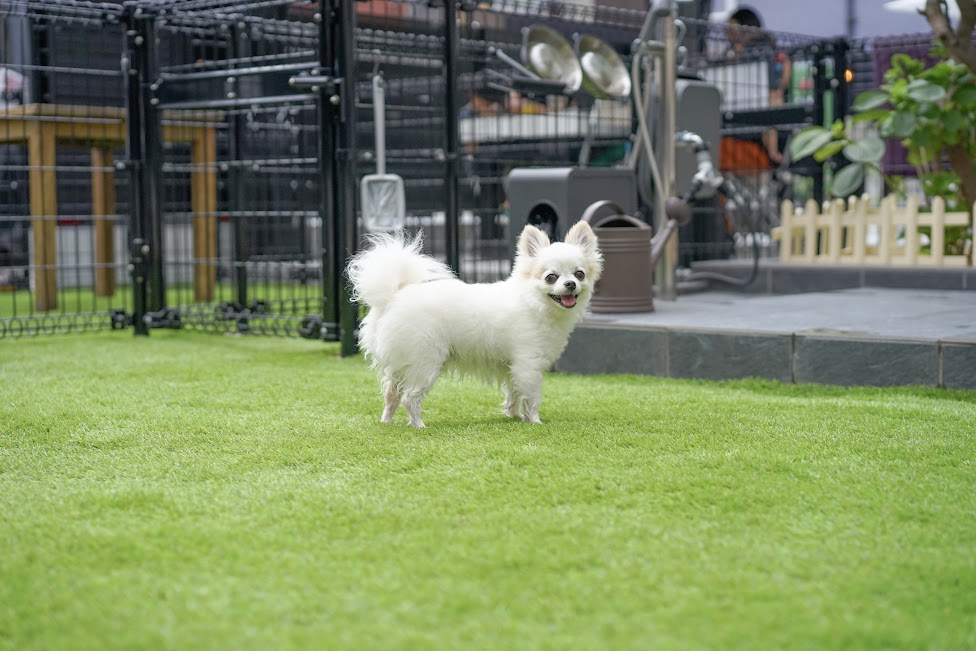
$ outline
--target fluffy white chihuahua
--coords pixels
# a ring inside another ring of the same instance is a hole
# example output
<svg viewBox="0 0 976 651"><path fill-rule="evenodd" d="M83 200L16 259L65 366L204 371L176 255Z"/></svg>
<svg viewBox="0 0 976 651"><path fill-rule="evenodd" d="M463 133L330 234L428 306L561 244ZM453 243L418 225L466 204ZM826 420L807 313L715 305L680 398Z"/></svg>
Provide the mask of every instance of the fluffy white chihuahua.
<svg viewBox="0 0 976 651"><path fill-rule="evenodd" d="M543 374L564 350L571 332L584 315L603 266L596 236L586 222L578 222L569 230L563 243L551 243L544 232L528 224L520 235L511 277L501 282L469 285L457 279L447 265L421 253L421 235L411 240L404 233L372 235L368 246L351 259L347 272L353 288L353 299L370 307L359 329L359 344L380 376L385 405L381 421L389 424L401 401L413 427L424 427L420 404L441 374L478 376L503 389L505 415L538 424Z"/></svg>

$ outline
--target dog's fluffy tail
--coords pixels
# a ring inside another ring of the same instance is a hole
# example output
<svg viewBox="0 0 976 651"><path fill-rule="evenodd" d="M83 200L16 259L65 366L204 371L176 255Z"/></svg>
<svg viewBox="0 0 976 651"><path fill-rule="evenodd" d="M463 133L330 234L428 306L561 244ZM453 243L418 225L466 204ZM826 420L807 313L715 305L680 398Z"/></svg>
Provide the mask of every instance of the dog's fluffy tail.
<svg viewBox="0 0 976 651"><path fill-rule="evenodd" d="M422 253L422 232L411 238L403 231L392 233L377 233L369 236L367 246L351 258L347 268L347 274L352 286L352 299L371 308L383 309L400 289L411 284L444 279L454 279L455 275L448 266Z"/></svg>

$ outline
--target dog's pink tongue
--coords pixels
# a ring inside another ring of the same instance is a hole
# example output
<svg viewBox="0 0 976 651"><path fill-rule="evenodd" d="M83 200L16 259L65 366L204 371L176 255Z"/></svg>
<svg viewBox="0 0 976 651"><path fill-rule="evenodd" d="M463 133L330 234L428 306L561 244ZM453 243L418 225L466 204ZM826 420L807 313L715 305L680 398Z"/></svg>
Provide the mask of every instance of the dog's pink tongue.
<svg viewBox="0 0 976 651"><path fill-rule="evenodd" d="M575 296L569 295L564 295L560 297L561 304L565 307L569 308L575 306L577 300Z"/></svg>

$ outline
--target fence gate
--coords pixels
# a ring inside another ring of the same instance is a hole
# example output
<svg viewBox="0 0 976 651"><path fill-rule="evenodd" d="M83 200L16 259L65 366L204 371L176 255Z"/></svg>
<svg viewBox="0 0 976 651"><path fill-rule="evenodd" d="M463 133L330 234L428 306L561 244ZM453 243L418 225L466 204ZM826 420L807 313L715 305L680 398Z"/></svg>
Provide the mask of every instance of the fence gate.
<svg viewBox="0 0 976 651"><path fill-rule="evenodd" d="M266 334L293 334L313 338L338 338L340 319L353 316L342 295L340 243L345 233L340 215L351 223L355 208L337 180L346 171L338 154L344 123L334 117L341 108L329 100L336 95L333 48L320 47L332 22L292 20L286 3L262 3L263 11L247 14L221 11L213 2L184 1L153 5L154 15L133 16L128 38L141 67L131 74L142 79L141 113L144 151L132 163L142 168L147 218L146 323L156 326ZM347 326L350 342L354 322Z"/></svg>

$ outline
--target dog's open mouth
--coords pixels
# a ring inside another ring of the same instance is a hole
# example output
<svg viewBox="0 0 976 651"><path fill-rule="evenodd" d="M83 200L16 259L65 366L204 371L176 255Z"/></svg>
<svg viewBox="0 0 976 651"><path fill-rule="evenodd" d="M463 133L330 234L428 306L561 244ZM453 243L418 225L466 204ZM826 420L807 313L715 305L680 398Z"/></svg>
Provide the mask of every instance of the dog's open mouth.
<svg viewBox="0 0 976 651"><path fill-rule="evenodd" d="M571 294L565 295L559 295L551 294L548 296L561 305L566 308L571 308L575 306L577 302L577 297Z"/></svg>

